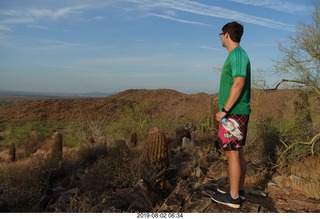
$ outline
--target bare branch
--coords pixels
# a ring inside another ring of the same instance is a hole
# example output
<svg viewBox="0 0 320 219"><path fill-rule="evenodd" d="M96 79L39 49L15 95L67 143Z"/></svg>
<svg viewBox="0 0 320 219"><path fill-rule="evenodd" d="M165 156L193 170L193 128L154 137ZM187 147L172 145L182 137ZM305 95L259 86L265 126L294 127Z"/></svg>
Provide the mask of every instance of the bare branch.
<svg viewBox="0 0 320 219"><path fill-rule="evenodd" d="M267 91L272 90L277 90L279 86L283 83L295 83L304 85L311 88L313 90L318 94L320 95L320 90L318 86L317 88L317 86L310 83L305 82L297 80L286 79L282 79L276 86L275 88L267 89Z"/></svg>

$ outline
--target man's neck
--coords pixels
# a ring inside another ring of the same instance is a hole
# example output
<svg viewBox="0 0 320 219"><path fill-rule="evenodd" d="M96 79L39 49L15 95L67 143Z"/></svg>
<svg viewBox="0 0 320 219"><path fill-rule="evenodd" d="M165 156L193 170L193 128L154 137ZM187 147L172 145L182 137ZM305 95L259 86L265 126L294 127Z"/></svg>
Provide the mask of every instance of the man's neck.
<svg viewBox="0 0 320 219"><path fill-rule="evenodd" d="M229 53L234 49L235 49L235 48L240 46L240 43L232 42L226 47Z"/></svg>

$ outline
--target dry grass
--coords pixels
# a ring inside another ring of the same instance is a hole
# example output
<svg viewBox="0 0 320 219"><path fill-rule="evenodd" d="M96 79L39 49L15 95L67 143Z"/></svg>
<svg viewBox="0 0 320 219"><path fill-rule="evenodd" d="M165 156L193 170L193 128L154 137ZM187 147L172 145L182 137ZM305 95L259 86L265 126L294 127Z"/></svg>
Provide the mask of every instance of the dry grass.
<svg viewBox="0 0 320 219"><path fill-rule="evenodd" d="M319 185L320 179L320 174L319 176L320 169L319 165L320 159L319 155L314 157L310 157L306 158L302 161L296 162L292 164L289 168L283 169L281 171L281 175L277 178L276 182L279 187L284 188L290 188L303 194L308 198L319 200L320 198L320 189Z"/></svg>
<svg viewBox="0 0 320 219"><path fill-rule="evenodd" d="M58 188L62 187L66 190L69 188L78 188L77 194L70 198L69 202L59 206L54 209L57 212L95 212L112 211L112 209L105 209L102 203L114 192L120 189L128 188L132 188L140 179L144 179L150 182L159 174L159 170L146 165L145 160L144 148L142 144L134 148L129 148L124 141L119 140L107 145L92 145L78 149L65 149L63 155L63 159L59 166L55 166L50 160L50 153L46 153L42 151L26 158L18 160L14 163L0 162L0 187L7 190L2 196L15 211L32 212L39 212L38 203L50 188ZM311 157L303 162L296 162L287 170L290 176L296 176L299 178L289 177L283 182L285 186L289 186L304 193L308 197L320 199L320 189L318 185L320 180L318 164L320 160L320 157ZM212 171L215 179L227 176L225 171L220 170L227 170L226 163L222 157L218 160L210 167L217 155L212 149L212 144L209 148L202 146L203 154L200 164L206 168L214 168ZM252 177L247 178L247 184L256 184L264 180L260 171L255 174L250 174ZM73 180L76 177L81 177L77 185ZM302 179L298 181L294 179Z"/></svg>
<svg viewBox="0 0 320 219"><path fill-rule="evenodd" d="M103 159L96 159L94 163L92 157L89 153L95 151L87 149L88 154L83 154L83 150L81 153L81 157L86 155L92 166L86 170L86 174L84 176L83 181L80 187L81 191L90 191L95 193L91 195L97 195L110 192L114 192L118 189L131 187L140 179L136 179L141 176L137 170L139 167L139 163L137 163L138 157L136 157L130 149L124 144L116 147L109 147L107 153ZM134 171L137 174L133 174Z"/></svg>
<svg viewBox="0 0 320 219"><path fill-rule="evenodd" d="M320 156L316 156L314 157L310 157L305 159L304 161L295 163L290 167L289 172L292 174L288 182L289 186L293 188L302 192L308 197L319 199L320 199L320 185L319 187L320 179L320 165L319 167L320 160ZM297 176L297 178L295 177L291 177L293 176Z"/></svg>
<svg viewBox="0 0 320 219"><path fill-rule="evenodd" d="M78 149L65 149L63 153L63 159L57 167L51 160L50 149L46 153L42 151L26 158L17 160L16 162L0 162L0 188L5 189L5 193L1 196L15 212L38 212L43 210L38 205L42 197L52 190L59 188L65 191L71 188L78 188L77 193L65 204L55 205L52 209L56 212L97 212L104 211L101 201L117 190L127 188L131 188L141 179L145 179L151 181L153 177L159 173L157 169L149 168L145 164L144 148L141 147L129 148L124 141L118 140L108 147L105 145L92 145Z"/></svg>
<svg viewBox="0 0 320 219"><path fill-rule="evenodd" d="M3 195L6 200L9 200L9 204L13 209L17 209L19 211L29 211L34 208L36 204L41 198L45 182L46 174L44 171L46 169L50 169L50 163L43 159L33 158L27 158L29 159L20 160L16 162L12 163L1 163L0 168L0 186L7 190Z"/></svg>

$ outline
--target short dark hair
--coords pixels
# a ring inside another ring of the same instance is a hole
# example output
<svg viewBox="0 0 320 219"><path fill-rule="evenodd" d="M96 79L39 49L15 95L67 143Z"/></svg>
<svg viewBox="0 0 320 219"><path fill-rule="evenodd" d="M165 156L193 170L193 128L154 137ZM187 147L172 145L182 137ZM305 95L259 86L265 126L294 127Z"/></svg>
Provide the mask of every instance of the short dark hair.
<svg viewBox="0 0 320 219"><path fill-rule="evenodd" d="M228 23L223 26L222 31L224 33L229 33L230 37L232 41L240 43L242 35L243 35L244 29L243 25L235 21Z"/></svg>

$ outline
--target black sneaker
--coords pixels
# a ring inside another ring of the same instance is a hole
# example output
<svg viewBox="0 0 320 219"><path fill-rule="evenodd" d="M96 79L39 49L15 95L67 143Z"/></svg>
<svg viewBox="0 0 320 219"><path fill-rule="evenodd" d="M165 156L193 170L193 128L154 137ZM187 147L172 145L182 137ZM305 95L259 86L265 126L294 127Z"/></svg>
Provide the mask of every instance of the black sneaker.
<svg viewBox="0 0 320 219"><path fill-rule="evenodd" d="M241 200L239 196L237 199L233 199L230 194L230 193L223 194L221 193L217 193L213 195L212 194L211 199L214 201L220 204L221 204L234 208L240 208L241 204Z"/></svg>
<svg viewBox="0 0 320 219"><path fill-rule="evenodd" d="M229 188L223 187L219 187L216 189L219 193L224 194L225 194L229 192ZM240 189L238 194L239 194L241 200L244 201L246 200L245 195L245 191L244 189Z"/></svg>

